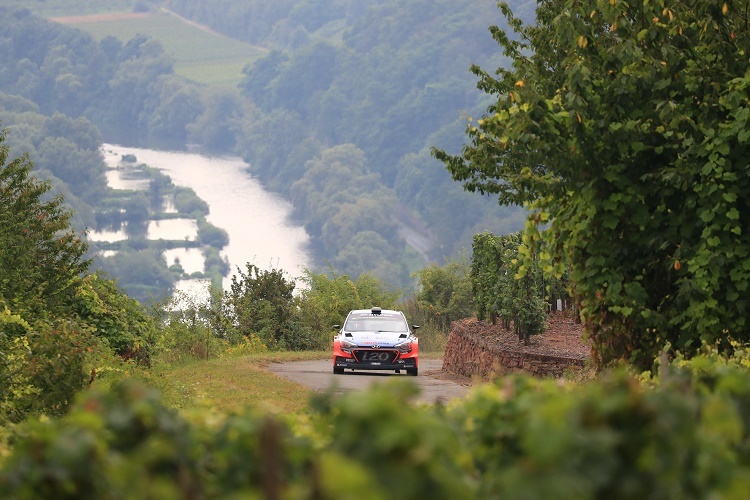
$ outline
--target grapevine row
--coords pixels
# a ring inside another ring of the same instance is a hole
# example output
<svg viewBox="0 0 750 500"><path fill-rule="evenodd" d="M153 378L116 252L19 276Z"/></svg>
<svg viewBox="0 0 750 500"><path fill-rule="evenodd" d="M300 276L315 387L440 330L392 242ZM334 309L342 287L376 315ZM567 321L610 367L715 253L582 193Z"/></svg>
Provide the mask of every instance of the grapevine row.
<svg viewBox="0 0 750 500"><path fill-rule="evenodd" d="M532 244L522 231L497 237L487 231L475 235L473 239L473 253L471 279L477 317L481 320L489 319L495 325L498 318L506 329L513 329L521 341L528 345L530 336L543 332L547 313L551 310L570 309L572 301L567 291L568 280L567 271L560 277L546 276L540 264L540 249L538 244Z"/></svg>

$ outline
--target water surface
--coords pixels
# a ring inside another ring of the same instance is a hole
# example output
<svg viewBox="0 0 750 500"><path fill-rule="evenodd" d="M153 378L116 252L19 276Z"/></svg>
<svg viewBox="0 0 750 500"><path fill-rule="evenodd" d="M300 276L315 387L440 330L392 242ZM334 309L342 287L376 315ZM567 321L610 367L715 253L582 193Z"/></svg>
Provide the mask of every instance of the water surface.
<svg viewBox="0 0 750 500"><path fill-rule="evenodd" d="M265 191L259 182L245 171L248 165L239 157L211 157L193 153L161 151L106 144L102 148L105 160L110 167L120 167L107 175L111 187L139 185L134 180L111 173L127 174L127 168L121 163L122 155L135 155L137 164L145 164L162 171L171 178L175 185L192 188L209 206L210 212L207 219L210 223L228 232L229 244L220 252L228 261L231 269L223 284L224 290L228 289L233 274L237 274L237 266L244 271L247 263L251 263L264 270L281 269L291 278L300 278L304 269L312 266L309 248L309 237L303 227L290 220L292 205L276 194ZM149 223L148 239L193 239L195 228L186 226L184 220L176 219ZM195 253L183 254L166 254L169 265L177 257L185 270L195 268ZM185 285L195 290L196 283Z"/></svg>

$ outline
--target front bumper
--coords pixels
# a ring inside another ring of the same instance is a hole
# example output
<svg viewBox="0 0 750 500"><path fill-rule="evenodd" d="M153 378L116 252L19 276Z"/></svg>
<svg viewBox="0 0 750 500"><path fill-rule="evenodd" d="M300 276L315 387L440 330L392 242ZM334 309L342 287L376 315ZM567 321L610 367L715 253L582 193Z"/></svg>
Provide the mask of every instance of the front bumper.
<svg viewBox="0 0 750 500"><path fill-rule="evenodd" d="M413 369L418 367L418 361L416 357L404 358L398 358L391 361L379 362L381 361L359 361L354 357L350 357L334 356L334 366L337 368L346 368L358 370L390 370Z"/></svg>

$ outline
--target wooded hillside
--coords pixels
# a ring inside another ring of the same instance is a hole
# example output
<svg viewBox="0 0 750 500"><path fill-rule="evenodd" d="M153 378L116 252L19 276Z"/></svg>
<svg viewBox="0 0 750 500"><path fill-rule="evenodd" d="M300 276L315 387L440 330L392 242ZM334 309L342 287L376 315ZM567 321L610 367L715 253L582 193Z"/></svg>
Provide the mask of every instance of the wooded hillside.
<svg viewBox="0 0 750 500"><path fill-rule="evenodd" d="M233 38L267 47L269 53L247 68L240 88L204 87L175 74L173 60L159 40L141 36L124 41L111 36L96 39L81 31L44 20L33 12L45 13L40 4L25 3L26 11L5 7L0 35L4 71L0 75L0 121L11 130L8 141L14 150L37 151L43 137L35 131L42 118L57 113L89 121L107 142L158 148L182 148L189 143L214 153L242 155L252 166L252 172L270 188L288 197L312 238L318 262L329 262L337 271L355 276L368 271L400 287L410 283L409 275L430 260L439 261L470 245L472 235L485 229L500 235L520 228L522 216L516 209L499 208L494 199L473 197L451 180L443 165L430 157L429 148L435 144L459 150L465 121L487 105L469 69L472 63L502 65L497 46L488 32L489 24L502 21L494 1L413 2L402 0L356 1L168 2L171 11ZM110 4L93 2L84 9L71 0L60 0L44 7L56 16L77 11L91 14L99 3L102 11L112 12ZM166 16L160 5L133 1L128 10ZM97 200L70 201L81 215L92 212ZM60 189L76 193L79 188L60 176ZM54 171L43 157L36 159L37 168ZM516 2L522 16L533 2ZM426 244L414 249L413 234ZM91 228L91 218L79 221Z"/></svg>

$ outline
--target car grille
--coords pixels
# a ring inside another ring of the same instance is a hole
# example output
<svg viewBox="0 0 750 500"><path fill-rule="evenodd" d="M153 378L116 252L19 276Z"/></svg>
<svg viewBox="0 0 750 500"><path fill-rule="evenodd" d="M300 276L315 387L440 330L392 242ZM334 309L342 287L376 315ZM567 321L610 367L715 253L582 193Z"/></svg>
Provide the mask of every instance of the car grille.
<svg viewBox="0 0 750 500"><path fill-rule="evenodd" d="M392 363L396 357L397 353L395 350L365 349L353 350L353 353L358 362L367 363Z"/></svg>

